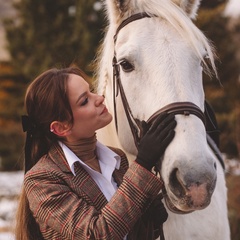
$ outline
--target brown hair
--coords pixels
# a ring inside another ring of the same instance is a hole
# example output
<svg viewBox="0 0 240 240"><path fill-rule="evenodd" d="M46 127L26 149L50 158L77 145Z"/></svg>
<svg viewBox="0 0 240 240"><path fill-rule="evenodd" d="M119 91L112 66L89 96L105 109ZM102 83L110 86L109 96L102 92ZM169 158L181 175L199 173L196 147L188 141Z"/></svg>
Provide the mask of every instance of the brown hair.
<svg viewBox="0 0 240 240"><path fill-rule="evenodd" d="M73 116L67 93L67 81L70 74L75 74L87 79L85 73L78 68L74 67L68 67L70 68L58 69L51 69L43 73L34 80L29 86L26 92L25 105L28 116L27 117L31 123L31 128L27 132L25 147L25 172L32 168L43 155L47 154L51 146L58 141L58 137L54 134L50 132L50 124L54 121L66 121L72 124L73 122ZM42 238L39 228L30 210L28 200L23 186L20 196L16 219L16 228L15 230L16 240L38 240Z"/></svg>

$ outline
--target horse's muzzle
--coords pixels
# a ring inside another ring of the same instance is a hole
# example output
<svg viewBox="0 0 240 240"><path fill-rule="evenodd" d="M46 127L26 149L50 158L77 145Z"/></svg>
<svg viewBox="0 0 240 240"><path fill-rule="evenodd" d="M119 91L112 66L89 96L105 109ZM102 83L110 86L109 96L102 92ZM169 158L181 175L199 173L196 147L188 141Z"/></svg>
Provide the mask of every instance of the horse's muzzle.
<svg viewBox="0 0 240 240"><path fill-rule="evenodd" d="M207 207L210 203L213 192L215 188L216 182L216 176L208 177L208 174L199 176L197 174L188 174L182 175L179 169L175 168L172 172L170 176L169 189L171 192L171 194L168 193L168 197L166 197L166 202L169 209L170 210L176 213L189 213L193 211L203 209Z"/></svg>

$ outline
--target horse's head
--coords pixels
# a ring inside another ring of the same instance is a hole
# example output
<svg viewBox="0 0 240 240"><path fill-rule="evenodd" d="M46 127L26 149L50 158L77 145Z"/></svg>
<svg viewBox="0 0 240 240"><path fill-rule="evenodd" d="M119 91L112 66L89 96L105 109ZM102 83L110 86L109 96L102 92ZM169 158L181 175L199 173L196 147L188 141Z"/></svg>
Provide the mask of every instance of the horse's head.
<svg viewBox="0 0 240 240"><path fill-rule="evenodd" d="M115 54L116 60L115 64L118 68L120 79L131 111L132 117L141 120L148 120L151 115L159 109L169 104L179 102L190 102L196 105L203 113L204 109L204 92L202 82L202 71L206 64L205 57L209 58L214 68L212 52L208 42L204 36L191 21L197 10L200 1L188 0L107 0L107 7L110 22L106 38L104 43L100 68L99 92L106 94L110 111L114 112L112 93L113 89L112 60ZM209 203L216 184L216 165L215 158L207 144L205 127L203 121L195 114L186 115L176 114L177 125L175 137L166 150L162 162L161 175L165 184L167 194L166 201L172 211L190 212L194 210L205 208ZM122 102L121 98L119 93L116 102L116 107L119 139L123 148L130 153L136 155L137 152ZM117 29L122 21L139 12L145 12L150 17L146 17L136 20L123 24L118 32ZM113 37L117 33L114 41Z"/></svg>

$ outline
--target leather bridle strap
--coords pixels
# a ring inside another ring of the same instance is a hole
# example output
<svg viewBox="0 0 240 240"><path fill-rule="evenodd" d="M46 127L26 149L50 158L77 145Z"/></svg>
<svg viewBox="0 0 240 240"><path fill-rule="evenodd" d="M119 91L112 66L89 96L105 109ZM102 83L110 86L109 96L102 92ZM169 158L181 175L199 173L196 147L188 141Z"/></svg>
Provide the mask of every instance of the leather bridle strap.
<svg viewBox="0 0 240 240"><path fill-rule="evenodd" d="M113 69L113 92L114 110L115 124L117 132L118 132L117 114L116 107L116 96L117 98L119 91L120 93L125 112L127 119L129 123L132 134L134 139L135 145L137 148L139 143L141 135L142 130L141 125L139 120L133 117L132 113L127 100L121 81L120 76L120 72L119 65L117 62L115 50L114 51L114 56L112 61ZM123 21L118 27L114 36L114 44L116 43L117 37L120 30L130 23L134 21L139 20L143 18L150 18L151 16L144 12L143 13L139 13L132 15L128 18Z"/></svg>
<svg viewBox="0 0 240 240"><path fill-rule="evenodd" d="M206 124L205 116L201 109L198 106L191 102L175 102L170 104L169 104L159 110L152 115L147 121L148 123L152 124L152 122L156 119L158 115L164 112L171 113L173 113L174 115L181 114L187 116L188 116L191 114L195 115L196 116L201 119L204 125Z"/></svg>
<svg viewBox="0 0 240 240"><path fill-rule="evenodd" d="M139 143L142 131L142 129L140 121L138 119L134 118L131 110L126 97L124 89L122 85L122 84L119 73L119 66L116 62L116 58L114 56L113 63L113 94L114 110L114 114L116 131L118 132L118 123L117 119L116 102L116 98L120 91L120 94L125 113L132 133L133 139L134 137L135 146L138 148Z"/></svg>
<svg viewBox="0 0 240 240"><path fill-rule="evenodd" d="M121 23L117 29L115 34L114 37L114 43L116 42L117 36L120 30L130 23L137 20L147 17L149 18L152 17L147 14L148 13L143 12L142 13L138 13L133 15L126 19Z"/></svg>

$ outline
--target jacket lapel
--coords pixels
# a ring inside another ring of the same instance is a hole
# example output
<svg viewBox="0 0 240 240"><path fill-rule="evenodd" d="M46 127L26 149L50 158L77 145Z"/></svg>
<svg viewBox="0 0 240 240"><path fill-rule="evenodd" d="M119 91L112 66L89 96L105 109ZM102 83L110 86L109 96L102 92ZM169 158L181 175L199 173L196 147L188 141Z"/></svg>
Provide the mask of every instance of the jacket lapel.
<svg viewBox="0 0 240 240"><path fill-rule="evenodd" d="M123 175L124 175L121 170L115 169L113 173L113 177L115 181L116 182L118 187L119 187L123 180Z"/></svg>
<svg viewBox="0 0 240 240"><path fill-rule="evenodd" d="M87 171L83 168L82 167L79 162L74 163L75 167L76 176L73 177L73 182L78 188L79 189L85 193L96 208L99 212L108 202L101 190L100 190L98 186L91 176L87 173Z"/></svg>
<svg viewBox="0 0 240 240"><path fill-rule="evenodd" d="M50 149L49 154L50 157L61 170L63 172L67 175L68 175L69 181L68 183L71 188L79 197L84 198L89 202L95 206L98 211L99 211L107 204L107 200L104 195L101 191L96 183L88 173L81 167L80 163L76 162L75 165L74 163L76 176L73 175L65 157L65 156L61 148L58 144L56 144Z"/></svg>
<svg viewBox="0 0 240 240"><path fill-rule="evenodd" d="M123 177L127 170L129 166L128 161L124 152L121 150L117 148L111 147L109 145L109 148L121 157L120 169L119 167L119 169L115 169L113 173L114 180L115 180L118 186L119 187L123 180Z"/></svg>

